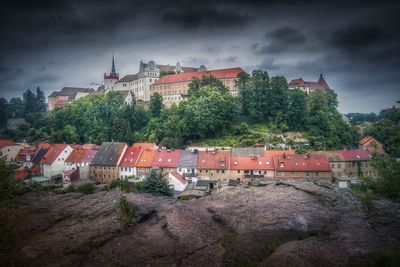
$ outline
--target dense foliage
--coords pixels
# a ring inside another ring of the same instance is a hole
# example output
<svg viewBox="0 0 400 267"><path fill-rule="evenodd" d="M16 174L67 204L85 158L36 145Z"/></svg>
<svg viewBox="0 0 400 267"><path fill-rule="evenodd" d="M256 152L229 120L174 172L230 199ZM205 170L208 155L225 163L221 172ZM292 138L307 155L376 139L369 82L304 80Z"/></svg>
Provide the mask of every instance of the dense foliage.
<svg viewBox="0 0 400 267"><path fill-rule="evenodd" d="M358 124L365 122L374 122L378 120L379 118L379 116L377 114L373 113L347 113L346 116L351 124L355 125Z"/></svg>
<svg viewBox="0 0 400 267"><path fill-rule="evenodd" d="M375 193L394 200L400 201L400 162L397 161L387 156L374 156L371 162L371 166L372 166L377 170L378 174L378 179L374 179L367 177L362 177L360 187L365 190L370 190Z"/></svg>
<svg viewBox="0 0 400 267"><path fill-rule="evenodd" d="M145 192L153 194L159 196L171 196L173 195L173 191L168 182L166 178L162 173L152 169L148 175L145 179L143 185L143 192Z"/></svg>
<svg viewBox="0 0 400 267"><path fill-rule="evenodd" d="M266 71L255 70L251 76L244 74L240 76L238 85L239 85L241 100L243 114L249 116L254 122L262 122L271 125L271 128L276 128L282 131L305 131L309 133L309 138L312 144L315 149L323 149L340 148L352 146L355 142L357 138L356 131L346 123L337 109L338 104L337 97L333 90L319 90L308 95L300 90L289 90L287 82L285 78L280 76L270 78Z"/></svg>
<svg viewBox="0 0 400 267"><path fill-rule="evenodd" d="M187 100L168 108L163 105L163 97L157 93L153 95L148 106L134 102L129 107L118 92L90 95L82 98L61 109L56 109L37 119L30 119L32 126L22 125L16 130L3 130L2 136L34 143L38 141L77 143L94 143L99 144L105 141L119 141L131 144L138 141L152 141L163 146L177 148L207 140L216 145L249 146L266 141L266 134L249 128L247 123L265 125L272 134L290 131L301 131L310 141L314 149L344 148L352 146L357 138L356 132L345 122L337 110L337 96L332 90L318 91L309 95L299 90L289 90L286 79L282 76L270 77L266 71L256 70L251 76L245 73L240 74L238 84L240 97L231 96L221 80L209 76L201 79L195 79L190 83ZM39 88L35 95L28 90L24 95L24 100L17 98L8 102L0 100L0 108L15 116L25 115L35 109L35 112L43 111L43 96ZM32 105L34 98L36 105Z"/></svg>
<svg viewBox="0 0 400 267"><path fill-rule="evenodd" d="M400 157L400 108L394 108L383 110L380 114L381 119L373 124L365 130L365 133L373 136L384 145L385 150L392 156L396 157Z"/></svg>

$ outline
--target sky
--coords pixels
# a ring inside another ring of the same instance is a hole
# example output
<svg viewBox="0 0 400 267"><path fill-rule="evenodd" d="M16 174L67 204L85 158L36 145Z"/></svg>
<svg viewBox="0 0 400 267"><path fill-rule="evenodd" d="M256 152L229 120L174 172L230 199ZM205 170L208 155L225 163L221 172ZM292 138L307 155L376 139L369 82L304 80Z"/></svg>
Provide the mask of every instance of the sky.
<svg viewBox="0 0 400 267"><path fill-rule="evenodd" d="M47 95L65 86L88 87L96 88L102 82L103 74L110 71L112 54L120 77L138 72L140 60L153 60L158 64L166 64L199 67L202 63L209 69L239 67L250 73L255 69L267 70L271 76L282 75L289 80L301 77L306 80L316 81L321 73L329 85L338 94L339 112L378 112L382 109L393 106L400 97L399 79L400 75L400 1L384 0L377 1L335 0L273 0L269 1L253 0L206 0L198 1L176 0L129 1L91 0L70 1L54 0L5 0L2 4L2 15L0 19L0 96L8 99L21 95L27 89L35 90L38 85Z"/></svg>

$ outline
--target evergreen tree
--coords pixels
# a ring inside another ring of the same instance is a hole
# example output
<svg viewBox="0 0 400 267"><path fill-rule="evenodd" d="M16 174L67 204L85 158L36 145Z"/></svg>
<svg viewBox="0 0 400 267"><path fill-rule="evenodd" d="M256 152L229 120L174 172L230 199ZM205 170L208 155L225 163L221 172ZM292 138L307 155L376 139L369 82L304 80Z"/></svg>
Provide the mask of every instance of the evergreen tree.
<svg viewBox="0 0 400 267"><path fill-rule="evenodd" d="M158 93L156 93L150 97L150 112L153 118L154 117L158 117L160 114L163 107L163 100L162 96Z"/></svg>
<svg viewBox="0 0 400 267"><path fill-rule="evenodd" d="M308 114L307 111L307 93L300 90L294 90L289 92L290 105L288 111L287 118L288 122L288 126L292 129L297 131L304 130L306 126Z"/></svg>
<svg viewBox="0 0 400 267"><path fill-rule="evenodd" d="M24 115L24 103L22 99L18 97L15 97L11 99L8 106L8 112L11 118L16 118L23 117Z"/></svg>
<svg viewBox="0 0 400 267"><path fill-rule="evenodd" d="M7 124L8 114L7 100L5 98L1 97L0 100L0 128L5 128Z"/></svg>
<svg viewBox="0 0 400 267"><path fill-rule="evenodd" d="M46 99L44 93L40 88L39 85L36 90L36 95L35 100L36 98L36 111L40 113L44 113L45 112L47 107L46 103Z"/></svg>
<svg viewBox="0 0 400 267"><path fill-rule="evenodd" d="M169 184L167 180L162 173L152 169L149 174L145 179L143 185L143 191L146 192L156 195L160 196L162 195L167 196L171 196L173 195L173 191Z"/></svg>
<svg viewBox="0 0 400 267"><path fill-rule="evenodd" d="M34 113L37 111L36 104L37 104L35 95L33 94L31 90L28 89L23 95L24 111L24 115L31 115L29 114Z"/></svg>

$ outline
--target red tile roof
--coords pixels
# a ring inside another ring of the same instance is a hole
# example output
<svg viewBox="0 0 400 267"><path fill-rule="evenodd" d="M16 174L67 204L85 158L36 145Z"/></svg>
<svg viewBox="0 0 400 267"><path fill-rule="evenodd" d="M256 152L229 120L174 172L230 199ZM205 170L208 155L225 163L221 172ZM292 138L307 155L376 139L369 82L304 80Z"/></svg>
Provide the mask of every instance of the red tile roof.
<svg viewBox="0 0 400 267"><path fill-rule="evenodd" d="M295 172L331 172L331 166L328 160L324 155L318 154L298 154L296 155L279 155L274 157L276 171Z"/></svg>
<svg viewBox="0 0 400 267"><path fill-rule="evenodd" d="M158 149L160 150L155 150L154 154L153 163L153 167L158 167L162 168L163 167L176 168L178 164L180 156L180 150L162 149Z"/></svg>
<svg viewBox="0 0 400 267"><path fill-rule="evenodd" d="M371 153L376 153L380 155L386 154L382 144L373 137L371 136L367 136L365 137L359 141L359 144L363 147L367 148Z"/></svg>
<svg viewBox="0 0 400 267"><path fill-rule="evenodd" d="M215 151L200 151L199 154L197 169L201 169L221 170L225 170L229 169L230 161L230 151L224 151L219 150Z"/></svg>
<svg viewBox="0 0 400 267"><path fill-rule="evenodd" d="M155 85L162 84L174 83L191 81L192 79L197 78L201 79L202 78L208 76L212 76L219 79L236 78L237 78L238 74L245 71L238 67L236 68L222 69L196 72L182 73L177 74L167 75L161 78L154 83Z"/></svg>
<svg viewBox="0 0 400 267"><path fill-rule="evenodd" d="M89 163L91 163L94 157L98 151L98 149L88 149L83 159L82 158L82 162Z"/></svg>
<svg viewBox="0 0 400 267"><path fill-rule="evenodd" d="M230 166L232 170L274 170L274 164L273 157L271 156L243 156L241 157L231 157L230 162Z"/></svg>
<svg viewBox="0 0 400 267"><path fill-rule="evenodd" d="M154 143L137 143L133 144L133 147L138 147L142 149L156 149L156 144Z"/></svg>
<svg viewBox="0 0 400 267"><path fill-rule="evenodd" d="M43 164L52 164L57 158L64 150L68 145L66 144L56 144L50 148L46 153L40 163Z"/></svg>
<svg viewBox="0 0 400 267"><path fill-rule="evenodd" d="M73 148L73 150L70 154L65 161L65 162L72 163L81 163L86 154L87 150L82 148L82 146L77 147Z"/></svg>
<svg viewBox="0 0 400 267"><path fill-rule="evenodd" d="M0 149L6 146L15 145L17 144L13 141L9 139L0 139Z"/></svg>
<svg viewBox="0 0 400 267"><path fill-rule="evenodd" d="M289 82L289 86L295 86L293 87L300 86L306 86L310 88L311 90L324 89L329 89L329 87L325 80L324 79L322 74L321 74L317 82L309 81L304 81L302 78L294 79Z"/></svg>
<svg viewBox="0 0 400 267"><path fill-rule="evenodd" d="M21 162L31 162L35 154L39 148L35 147L27 147L20 150L16 157L16 161ZM30 159L28 160L27 161L27 156L29 157L30 155Z"/></svg>
<svg viewBox="0 0 400 267"><path fill-rule="evenodd" d="M140 155L141 150L142 150L140 146L131 146L126 149L125 153L122 158L119 165L121 167L134 167Z"/></svg>
<svg viewBox="0 0 400 267"><path fill-rule="evenodd" d="M142 168L148 168L152 167L153 160L154 156L154 150L149 148L145 148L144 150L143 148L138 159L135 165L135 167Z"/></svg>
<svg viewBox="0 0 400 267"><path fill-rule="evenodd" d="M364 148L359 148L361 149L345 150L340 150L340 152L343 157L345 161L363 161L370 160L371 158L370 151Z"/></svg>

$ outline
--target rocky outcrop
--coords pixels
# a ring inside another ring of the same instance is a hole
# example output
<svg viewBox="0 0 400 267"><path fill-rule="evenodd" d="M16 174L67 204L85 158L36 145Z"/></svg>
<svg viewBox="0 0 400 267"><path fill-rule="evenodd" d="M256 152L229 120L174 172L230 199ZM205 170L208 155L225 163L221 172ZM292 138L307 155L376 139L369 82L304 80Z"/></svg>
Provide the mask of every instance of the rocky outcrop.
<svg viewBox="0 0 400 267"><path fill-rule="evenodd" d="M124 194L116 190L99 192L92 195L73 193L62 195L44 192L29 193L14 200L13 203L25 207L26 213L20 223L29 225L24 231L24 240L11 252L17 257L25 264L33 266L233 266L345 266L354 258L364 253L388 249L398 249L400 244L400 207L396 204L385 200L375 201L373 210L367 213L357 198L348 190L337 189L321 184L297 181L273 183L263 187L249 187L241 186L227 189L204 198L185 201L162 197L156 197L146 194ZM115 210L116 202L122 194L140 209L138 224L130 227L123 226L118 219Z"/></svg>

